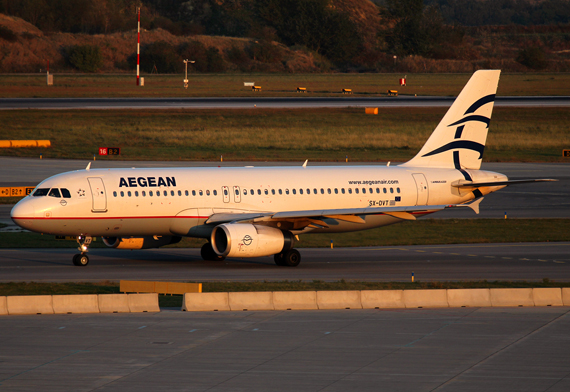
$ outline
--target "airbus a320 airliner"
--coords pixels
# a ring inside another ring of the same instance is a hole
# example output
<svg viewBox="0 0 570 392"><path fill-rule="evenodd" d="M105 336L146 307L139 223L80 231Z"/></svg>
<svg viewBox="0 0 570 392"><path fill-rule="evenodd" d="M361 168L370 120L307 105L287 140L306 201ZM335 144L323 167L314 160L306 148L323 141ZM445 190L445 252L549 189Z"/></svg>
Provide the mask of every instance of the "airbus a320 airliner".
<svg viewBox="0 0 570 392"><path fill-rule="evenodd" d="M90 169L90 164L86 169L55 175L41 182L28 197L21 200L11 211L11 217L16 224L31 231L57 235L77 236L80 253L73 256L73 264L83 267L90 262L86 252L94 236L101 236L107 246L120 249L141 249L154 248L178 242L185 236L209 239L200 251L204 260L222 260L226 257L248 258L273 255L278 266L297 266L302 258L294 246L299 234L358 231L392 224L445 209L468 206L476 212L483 196L514 183L549 180L527 180L509 181L505 175L480 169L500 73L499 69L476 71L418 154L411 160L398 166L310 167L306 164L295 167Z"/></svg>

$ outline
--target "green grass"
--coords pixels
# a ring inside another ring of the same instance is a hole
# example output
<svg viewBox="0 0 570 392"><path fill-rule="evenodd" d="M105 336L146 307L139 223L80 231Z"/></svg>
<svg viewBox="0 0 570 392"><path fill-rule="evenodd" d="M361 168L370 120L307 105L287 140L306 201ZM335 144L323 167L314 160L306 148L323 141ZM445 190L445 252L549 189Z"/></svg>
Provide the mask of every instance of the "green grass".
<svg viewBox="0 0 570 392"><path fill-rule="evenodd" d="M121 147L121 155L114 157L100 157L96 159L127 160L219 160L222 155L225 161L256 160L337 161L344 162L347 155L350 161L404 161L413 157L423 145L445 112L446 108L382 108L377 115L365 115L363 108L295 109L252 109L234 110L106 110L63 110L59 111L27 110L0 111L0 139L13 139L15 134L20 139L50 139L52 148L2 148L0 154L6 156L16 156L56 158L92 159L100 147ZM570 146L570 134L567 129L570 113L566 108L500 108L495 108L485 152L485 161L519 161L562 162L562 148Z"/></svg>
<svg viewBox="0 0 570 392"><path fill-rule="evenodd" d="M299 96L295 91L297 87L306 87L309 91L306 96L340 96L341 88L351 88L356 96L366 96L385 95L388 89L397 89L401 94L416 95L457 96L472 74L407 74L407 86L399 86L398 81L404 74L338 73L322 74L193 74L189 76L190 86L187 90L183 88L183 75L145 75L145 87L135 87L135 76L126 74L112 75L54 74L54 86L47 86L45 74L28 75L0 74L0 97L186 97L293 96ZM521 73L513 74L503 73L497 95L568 95L567 87L570 83L570 73ZM262 91L254 94L251 89L243 86L243 82L254 82L262 87Z"/></svg>
<svg viewBox="0 0 570 392"><path fill-rule="evenodd" d="M317 247L329 247L332 239L335 247L419 245L473 243L570 241L570 219L447 219L443 220L435 219L422 219L415 222L405 222L385 227L365 231L344 233L302 235L296 247L300 248ZM57 240L51 235L43 235L35 233L0 233L0 248L77 248L76 241ZM206 241L202 239L184 238L180 243L167 247L186 248L194 248L199 247ZM105 247L99 237L90 247L95 248Z"/></svg>
<svg viewBox="0 0 570 392"><path fill-rule="evenodd" d="M338 281L328 282L319 280L307 281L296 281L212 282L203 283L203 292L247 292L270 291L312 291L335 290L392 290L435 289L484 288L527 288L550 287L570 287L570 282L558 282L545 278L541 281L536 282L518 281L487 281L447 282L381 282L349 281L342 279ZM0 296L29 295L92 294L104 294L119 293L119 283L104 281L96 283L77 282L61 283L19 282L0 283ZM159 295L159 307L182 307L182 295Z"/></svg>

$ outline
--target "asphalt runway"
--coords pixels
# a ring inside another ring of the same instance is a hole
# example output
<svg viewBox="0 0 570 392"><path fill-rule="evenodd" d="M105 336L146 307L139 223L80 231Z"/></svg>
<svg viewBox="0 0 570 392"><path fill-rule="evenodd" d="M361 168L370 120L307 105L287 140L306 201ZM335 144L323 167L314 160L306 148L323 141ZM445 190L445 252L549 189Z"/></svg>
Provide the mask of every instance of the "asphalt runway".
<svg viewBox="0 0 570 392"><path fill-rule="evenodd" d="M215 312L185 313L178 311L131 314L0 316L0 389L14 391L232 391L536 391L562 392L570 390L570 320L568 307L538 308L487 308L368 310L237 312Z"/></svg>
<svg viewBox="0 0 570 392"><path fill-rule="evenodd" d="M0 98L0 110L25 109L189 109L250 108L255 106L259 108L305 108L328 107L362 107L366 106L381 107L449 107L456 97L423 97L399 96L397 97L299 97L282 97L278 98L264 97L209 98ZM566 107L570 105L570 96L546 96L542 97L528 96L520 96L516 97L496 97L495 106L525 107L538 106Z"/></svg>
<svg viewBox="0 0 570 392"><path fill-rule="evenodd" d="M556 281L570 281L570 242L547 243L466 244L450 245L380 247L300 249L302 260L300 266L294 268L276 267L272 257L248 259L229 258L224 261L205 261L200 258L200 249L172 248L141 250L92 249L89 253L90 263L87 267L72 266L72 255L78 252L73 249L0 249L0 281L56 281L151 280L182 281L254 281L313 280L336 281L343 279L370 281L410 281L412 271L418 281L519 280L537 281L546 278Z"/></svg>

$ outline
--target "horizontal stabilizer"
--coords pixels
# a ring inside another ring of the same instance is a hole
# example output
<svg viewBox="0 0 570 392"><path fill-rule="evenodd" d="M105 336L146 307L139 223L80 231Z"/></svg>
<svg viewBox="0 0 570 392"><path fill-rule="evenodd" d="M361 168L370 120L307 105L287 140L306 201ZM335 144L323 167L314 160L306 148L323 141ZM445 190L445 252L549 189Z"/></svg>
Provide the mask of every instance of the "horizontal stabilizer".
<svg viewBox="0 0 570 392"><path fill-rule="evenodd" d="M548 182L559 181L556 179L527 179L523 180L513 180L490 182L471 182L462 180L455 182L451 184L453 187L462 188L487 187L490 186L504 186L522 184L526 183L543 182Z"/></svg>

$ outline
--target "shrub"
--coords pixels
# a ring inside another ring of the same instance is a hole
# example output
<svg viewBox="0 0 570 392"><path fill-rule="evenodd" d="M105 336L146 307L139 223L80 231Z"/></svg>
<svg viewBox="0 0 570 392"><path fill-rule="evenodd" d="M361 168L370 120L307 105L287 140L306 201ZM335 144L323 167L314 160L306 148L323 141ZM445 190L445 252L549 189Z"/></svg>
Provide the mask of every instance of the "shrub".
<svg viewBox="0 0 570 392"><path fill-rule="evenodd" d="M214 47L209 47L206 52L207 59L208 63L208 72L222 72L226 70L226 65L218 49Z"/></svg>
<svg viewBox="0 0 570 392"><path fill-rule="evenodd" d="M532 69L538 70L546 68L547 64L544 51L538 47L531 47L519 51L517 56L516 61L525 66Z"/></svg>
<svg viewBox="0 0 570 392"><path fill-rule="evenodd" d="M229 61L240 66L249 63L250 59L248 55L244 50L239 47L235 45L232 45L226 52L227 57Z"/></svg>
<svg viewBox="0 0 570 392"><path fill-rule="evenodd" d="M182 44L179 49L182 59L186 59L196 61L191 67L198 72L208 72L208 63L207 50L205 46L200 42L191 40L186 43ZM189 65L189 69L191 72L191 69Z"/></svg>
<svg viewBox="0 0 570 392"><path fill-rule="evenodd" d="M173 45L163 41L157 41L142 48L140 56L140 69L151 74L155 68L157 73L178 73L183 72L183 64L182 59L178 54ZM136 68L136 53L129 58L129 63Z"/></svg>
<svg viewBox="0 0 570 392"><path fill-rule="evenodd" d="M262 40L264 41L253 42L249 48L250 56L255 60L266 63L278 63L282 61L283 57L283 53L278 46L274 45L270 42Z"/></svg>
<svg viewBox="0 0 570 392"><path fill-rule="evenodd" d="M4 26L0 26L0 39L3 39L9 42L13 42L17 41L17 36L13 31L8 28Z"/></svg>
<svg viewBox="0 0 570 392"><path fill-rule="evenodd" d="M95 72L102 66L103 60L100 48L94 45L78 45L70 48L68 60L71 65L77 69L83 72Z"/></svg>

